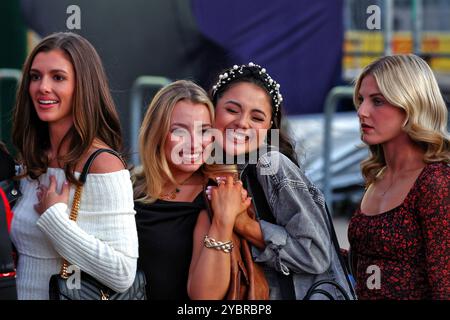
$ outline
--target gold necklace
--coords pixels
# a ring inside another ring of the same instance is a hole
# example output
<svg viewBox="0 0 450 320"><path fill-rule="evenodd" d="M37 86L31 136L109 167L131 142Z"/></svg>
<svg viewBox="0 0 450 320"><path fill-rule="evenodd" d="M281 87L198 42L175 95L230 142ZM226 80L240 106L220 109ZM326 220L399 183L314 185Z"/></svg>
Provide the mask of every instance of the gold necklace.
<svg viewBox="0 0 450 320"><path fill-rule="evenodd" d="M386 196L385 195L389 190L392 186L394 182L394 180L393 178L390 184L386 190L381 194L382 197Z"/></svg>
<svg viewBox="0 0 450 320"><path fill-rule="evenodd" d="M396 180L394 176L393 177L390 184L386 190L382 193L381 194L382 197L386 196L385 195L390 189L393 185L395 181ZM419 170L422 170L422 168L415 168L413 169L406 170L402 173L411 172L421 169ZM384 174L386 172L384 172L386 168L386 167L384 168L382 173Z"/></svg>
<svg viewBox="0 0 450 320"><path fill-rule="evenodd" d="M384 197L387 192L389 191L393 184L395 180L396 179L392 178L390 183L386 190L380 194L382 195L380 196ZM384 167L381 173L383 176L384 179L385 172L387 167Z"/></svg>
<svg viewBox="0 0 450 320"><path fill-rule="evenodd" d="M181 190L178 188L175 189L175 190L168 193L162 194L160 197L161 199L166 200L174 200L176 198L177 192L178 194Z"/></svg>
<svg viewBox="0 0 450 320"><path fill-rule="evenodd" d="M175 189L167 193L161 194L159 198L165 200L174 200L179 192L181 191L181 189L180 187L184 185L192 176L193 175L191 175L177 186Z"/></svg>

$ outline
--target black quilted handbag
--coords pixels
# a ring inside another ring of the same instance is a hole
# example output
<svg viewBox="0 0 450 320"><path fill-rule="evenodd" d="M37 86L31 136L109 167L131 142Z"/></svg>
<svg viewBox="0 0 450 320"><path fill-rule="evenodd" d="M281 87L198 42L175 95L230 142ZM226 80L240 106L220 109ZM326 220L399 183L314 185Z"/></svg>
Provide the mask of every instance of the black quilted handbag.
<svg viewBox="0 0 450 320"><path fill-rule="evenodd" d="M146 281L144 273L140 270L137 271L133 284L126 292L116 292L101 283L91 276L84 272L80 272L80 285L73 288L68 282L70 276L67 271L69 263L64 259L60 274L52 275L49 284L49 298L52 300L146 300ZM71 220L76 221L80 204L82 189L91 165L96 156L102 152L107 152L117 156L121 159L120 155L114 151L107 149L99 149L90 156L84 167L79 179L81 185L77 187L75 193L70 215Z"/></svg>
<svg viewBox="0 0 450 320"><path fill-rule="evenodd" d="M84 272L81 272L80 289L70 289L67 283L67 279L63 278L60 274L53 275L50 280L50 290L49 294L50 300L146 300L145 286L146 282L144 273L140 270L138 270L132 286L126 292L116 292L101 283L91 276Z"/></svg>

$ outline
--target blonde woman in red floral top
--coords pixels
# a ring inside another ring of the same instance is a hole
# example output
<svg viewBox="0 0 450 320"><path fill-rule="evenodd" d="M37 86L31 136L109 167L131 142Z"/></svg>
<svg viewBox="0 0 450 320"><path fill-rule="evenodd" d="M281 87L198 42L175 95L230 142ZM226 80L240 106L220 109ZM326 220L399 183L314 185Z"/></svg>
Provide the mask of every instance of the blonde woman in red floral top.
<svg viewBox="0 0 450 320"><path fill-rule="evenodd" d="M366 184L366 190L359 208L351 220L348 234L353 255L358 299L450 299L450 143L447 127L447 109L434 76L426 62L414 55L397 55L384 57L367 66L356 81L354 99L361 125L361 139L370 148L370 156L361 165Z"/></svg>

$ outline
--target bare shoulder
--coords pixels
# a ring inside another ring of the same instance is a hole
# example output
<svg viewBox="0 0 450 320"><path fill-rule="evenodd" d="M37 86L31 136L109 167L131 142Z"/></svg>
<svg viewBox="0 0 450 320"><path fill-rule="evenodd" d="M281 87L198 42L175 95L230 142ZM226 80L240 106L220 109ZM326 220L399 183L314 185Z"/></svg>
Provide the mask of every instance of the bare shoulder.
<svg viewBox="0 0 450 320"><path fill-rule="evenodd" d="M102 152L95 158L92 164L90 169L90 173L95 173L99 174L104 173L109 173L119 171L125 169L123 162L116 156L107 152Z"/></svg>

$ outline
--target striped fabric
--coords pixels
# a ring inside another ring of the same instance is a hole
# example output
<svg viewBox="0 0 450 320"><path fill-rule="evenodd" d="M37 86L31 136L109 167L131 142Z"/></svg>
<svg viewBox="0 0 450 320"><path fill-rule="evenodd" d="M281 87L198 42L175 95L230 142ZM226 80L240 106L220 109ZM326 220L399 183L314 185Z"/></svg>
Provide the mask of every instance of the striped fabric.
<svg viewBox="0 0 450 320"><path fill-rule="evenodd" d="M138 254L138 246L132 188L129 171L122 170L105 174L89 174L84 188L77 222L70 221L68 216L75 188L71 188L69 204L56 203L40 216L32 208L37 201L36 192L38 181L25 178L21 182L22 197L14 208L11 237L19 253L17 273L18 299L48 299L48 286L51 275L59 272L63 257L115 291L125 291L132 283L134 279ZM60 187L65 179L64 170L57 168L49 168L47 173L38 178L41 184L49 185L49 175L54 175Z"/></svg>

